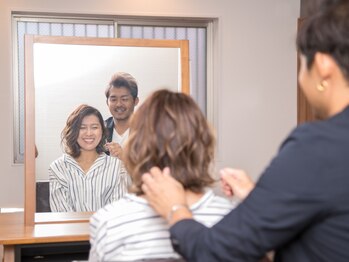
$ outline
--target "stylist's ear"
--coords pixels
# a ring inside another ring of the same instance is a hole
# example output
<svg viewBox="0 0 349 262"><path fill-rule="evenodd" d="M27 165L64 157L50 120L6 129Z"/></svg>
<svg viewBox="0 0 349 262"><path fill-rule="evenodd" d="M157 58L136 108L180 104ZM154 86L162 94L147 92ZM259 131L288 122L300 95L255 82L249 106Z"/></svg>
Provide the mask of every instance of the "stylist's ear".
<svg viewBox="0 0 349 262"><path fill-rule="evenodd" d="M317 73L320 80L324 80L329 81L332 77L333 72L336 66L336 62L334 60L330 55L323 53L316 52L314 59L314 63L313 65L316 72Z"/></svg>

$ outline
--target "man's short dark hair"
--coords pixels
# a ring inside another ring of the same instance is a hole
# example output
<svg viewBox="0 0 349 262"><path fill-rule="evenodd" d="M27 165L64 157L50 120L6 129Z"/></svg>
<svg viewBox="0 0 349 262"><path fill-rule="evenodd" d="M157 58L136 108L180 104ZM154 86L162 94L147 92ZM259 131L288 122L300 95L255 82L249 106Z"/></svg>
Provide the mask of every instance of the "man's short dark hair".
<svg viewBox="0 0 349 262"><path fill-rule="evenodd" d="M124 88L128 89L134 100L138 97L138 87L136 79L131 75L129 73L123 72L119 72L115 74L114 74L111 79L105 91L106 98L108 99L110 95L110 90L113 88Z"/></svg>

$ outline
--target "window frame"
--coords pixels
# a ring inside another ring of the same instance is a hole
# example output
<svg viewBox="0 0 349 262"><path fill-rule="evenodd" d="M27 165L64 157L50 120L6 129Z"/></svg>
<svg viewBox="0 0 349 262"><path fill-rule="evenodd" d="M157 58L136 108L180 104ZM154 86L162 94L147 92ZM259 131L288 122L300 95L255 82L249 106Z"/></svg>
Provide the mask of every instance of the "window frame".
<svg viewBox="0 0 349 262"><path fill-rule="evenodd" d="M21 133L20 128L20 105L19 78L18 41L17 37L18 31L17 23L22 21L27 22L51 22L75 24L113 24L114 28L114 38L119 38L119 26L125 25L136 26L145 26L178 27L197 27L206 28L206 89L204 90L206 93L206 111L205 113L209 121L217 130L218 126L217 121L217 112L215 107L217 96L217 91L213 88L214 84L214 73L213 69L214 65L215 42L213 37L218 20L217 18L170 17L144 16L130 16L124 15L120 16L100 15L70 15L33 13L21 12L13 12L11 17L12 21L12 25L13 61L12 65L13 111L13 163L22 165L24 161L24 153L20 152Z"/></svg>

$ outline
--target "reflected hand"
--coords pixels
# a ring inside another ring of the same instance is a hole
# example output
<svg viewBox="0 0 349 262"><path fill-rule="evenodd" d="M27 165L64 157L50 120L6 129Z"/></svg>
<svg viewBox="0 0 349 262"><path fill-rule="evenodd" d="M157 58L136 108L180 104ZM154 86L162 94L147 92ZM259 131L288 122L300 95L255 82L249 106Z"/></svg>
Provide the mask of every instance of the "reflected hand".
<svg viewBox="0 0 349 262"><path fill-rule="evenodd" d="M146 198L150 204L160 215L166 219L168 219L168 217L171 212L172 207L176 205L182 205L186 206L187 204L185 195L185 191L182 185L170 175L170 169L166 168L162 171L157 167L153 167L150 171L150 173L143 174L142 179L143 183L142 188ZM170 223L174 223L179 220L185 218L191 218L191 214L187 209L183 209L181 214L185 216L177 220L171 219Z"/></svg>
<svg viewBox="0 0 349 262"><path fill-rule="evenodd" d="M244 200L254 188L255 184L249 176L243 170L227 168L225 168L220 171L221 177L221 186L224 193L228 196L237 196L239 199Z"/></svg>
<svg viewBox="0 0 349 262"><path fill-rule="evenodd" d="M121 160L122 160L122 156L123 150L120 144L113 142L108 142L110 143L106 143L105 145L109 152L110 152L110 156L116 157L120 159Z"/></svg>

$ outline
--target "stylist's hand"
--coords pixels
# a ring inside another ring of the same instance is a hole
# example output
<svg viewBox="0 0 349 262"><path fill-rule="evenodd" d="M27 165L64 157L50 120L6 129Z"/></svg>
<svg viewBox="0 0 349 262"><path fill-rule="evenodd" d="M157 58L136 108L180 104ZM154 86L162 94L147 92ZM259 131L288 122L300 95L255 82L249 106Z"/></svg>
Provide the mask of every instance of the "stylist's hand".
<svg viewBox="0 0 349 262"><path fill-rule="evenodd" d="M122 157L123 150L120 144L119 144L115 142L108 142L110 143L106 143L105 145L109 152L110 152L110 156L116 157L120 159L121 160L123 160Z"/></svg>
<svg viewBox="0 0 349 262"><path fill-rule="evenodd" d="M255 184L249 176L243 170L227 168L225 168L220 171L221 177L221 186L224 193L228 196L237 196L240 200L244 200L249 194L253 189L255 186Z"/></svg>
<svg viewBox="0 0 349 262"><path fill-rule="evenodd" d="M152 207L163 217L168 220L169 224L173 224L178 221L185 218L192 218L191 212L186 208L182 208L178 209L174 212L171 211L173 206L179 205L183 206L187 206L185 191L182 185L170 175L170 169L166 168L162 171L157 167L153 167L150 171L150 173L143 174L142 179L143 183L142 188L146 198Z"/></svg>

